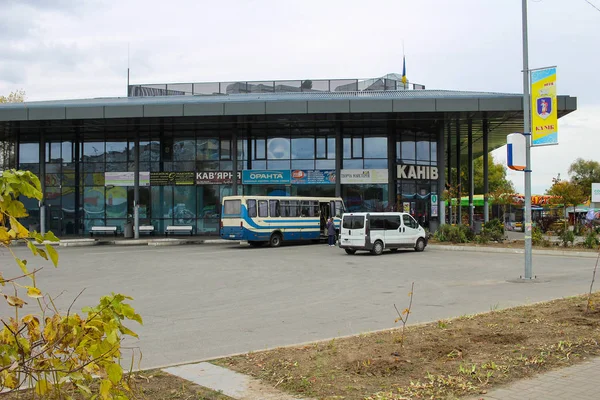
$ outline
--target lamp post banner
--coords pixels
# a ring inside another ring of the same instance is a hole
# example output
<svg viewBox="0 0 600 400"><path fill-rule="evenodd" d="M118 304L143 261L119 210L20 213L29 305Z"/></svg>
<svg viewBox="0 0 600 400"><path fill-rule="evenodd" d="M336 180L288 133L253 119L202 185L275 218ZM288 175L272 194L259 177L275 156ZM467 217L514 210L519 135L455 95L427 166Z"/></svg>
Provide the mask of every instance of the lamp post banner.
<svg viewBox="0 0 600 400"><path fill-rule="evenodd" d="M558 144L558 129L556 83L556 67L542 69L531 71L531 89L532 133L532 144L533 146Z"/></svg>

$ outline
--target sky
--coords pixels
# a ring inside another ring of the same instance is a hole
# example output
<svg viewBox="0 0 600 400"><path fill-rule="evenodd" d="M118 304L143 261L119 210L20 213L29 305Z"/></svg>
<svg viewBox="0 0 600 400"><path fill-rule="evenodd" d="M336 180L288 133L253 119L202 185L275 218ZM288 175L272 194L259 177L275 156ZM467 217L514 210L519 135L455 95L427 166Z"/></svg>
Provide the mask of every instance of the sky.
<svg viewBox="0 0 600 400"><path fill-rule="evenodd" d="M26 101L126 96L127 66L131 69L131 83L202 82L248 80L343 78L370 78L401 71L403 52L406 56L407 77L411 82L424 84L428 89L438 89L522 93L522 33L521 0L344 0L244 0L169 0L0 0L0 95L19 89L26 90ZM532 187L534 193L541 194L550 186L554 176L568 177L568 166L578 157L598 160L600 144L600 106L598 66L600 62L600 0L528 0L529 66L533 68L557 65L557 93L578 97L578 110L559 120L559 145L532 148ZM523 192L523 173L508 171L518 191ZM502 148L493 152L497 161L506 163L506 149Z"/></svg>

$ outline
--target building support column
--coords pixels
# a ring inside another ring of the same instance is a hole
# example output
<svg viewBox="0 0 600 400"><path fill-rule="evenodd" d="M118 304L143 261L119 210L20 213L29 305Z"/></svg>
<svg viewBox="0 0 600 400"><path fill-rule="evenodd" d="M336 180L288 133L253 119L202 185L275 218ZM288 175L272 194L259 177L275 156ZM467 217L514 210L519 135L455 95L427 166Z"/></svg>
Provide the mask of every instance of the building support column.
<svg viewBox="0 0 600 400"><path fill-rule="evenodd" d="M489 173L488 164L489 160L488 135L489 126L488 120L486 115L484 115L483 124L483 176L484 216L484 223L487 223L489 220L489 206L488 202L489 196L489 179L488 175Z"/></svg>
<svg viewBox="0 0 600 400"><path fill-rule="evenodd" d="M237 143L238 139L238 132L240 128L240 124L244 123L243 117L238 117L235 128L232 133L232 137L230 139L231 146L232 170L232 195L238 195L238 178L237 180L238 172L238 147Z"/></svg>
<svg viewBox="0 0 600 400"><path fill-rule="evenodd" d="M446 183L445 164L444 166L445 150L444 129L444 125L445 124L441 123L438 130L437 139L437 145L438 149L437 154L438 185L438 192L437 190L439 204L438 209L438 218L440 226L445 224L445 203L444 199L440 196L443 192L445 188Z"/></svg>
<svg viewBox="0 0 600 400"><path fill-rule="evenodd" d="M46 209L45 202L46 196L45 197L46 180L46 152L45 133L45 129L41 127L40 132L39 158L40 172L40 179L42 198L39 202L40 214L40 233L45 236L46 233Z"/></svg>
<svg viewBox="0 0 600 400"><path fill-rule="evenodd" d="M336 126L335 135L335 169L336 173L335 192L335 197L342 197L341 180L341 176L343 153L343 142L342 121L336 121L335 128Z"/></svg>
<svg viewBox="0 0 600 400"><path fill-rule="evenodd" d="M139 183L140 165L139 161L140 155L140 141L139 124L139 120L136 120L135 125L135 136L134 159L134 210L134 238L139 240Z"/></svg>
<svg viewBox="0 0 600 400"><path fill-rule="evenodd" d="M392 119L388 121L387 144L388 168L388 205L387 209L390 211L399 211L397 208L397 170L396 139L396 119Z"/></svg>
<svg viewBox="0 0 600 400"><path fill-rule="evenodd" d="M469 221L469 225L472 229L474 225L474 191L473 156L473 148L472 125L472 120L470 117L468 120L468 186L469 208L468 213Z"/></svg>
<svg viewBox="0 0 600 400"><path fill-rule="evenodd" d="M72 144L73 152L72 150L74 165L74 176L77 183L81 182L81 162L80 164L81 156L80 152L81 134L80 126L82 125L82 121L74 121L75 127L75 139ZM75 228L73 233L79 235L85 234L84 229L79 228L83 226L84 216L81 195L82 188L80 184L76 184L75 187Z"/></svg>
<svg viewBox="0 0 600 400"><path fill-rule="evenodd" d="M456 120L456 163L457 167L456 174L456 178L457 186L456 184L457 192L457 207L456 224L458 225L462 224L462 217L461 200L462 196L461 173L461 152L460 129L460 122L458 118Z"/></svg>
<svg viewBox="0 0 600 400"><path fill-rule="evenodd" d="M451 194L453 184L452 171L451 172L452 167L451 136L451 123L449 120L447 127L447 174L448 186ZM453 219L452 198L449 198L448 209L448 224L452 224Z"/></svg>

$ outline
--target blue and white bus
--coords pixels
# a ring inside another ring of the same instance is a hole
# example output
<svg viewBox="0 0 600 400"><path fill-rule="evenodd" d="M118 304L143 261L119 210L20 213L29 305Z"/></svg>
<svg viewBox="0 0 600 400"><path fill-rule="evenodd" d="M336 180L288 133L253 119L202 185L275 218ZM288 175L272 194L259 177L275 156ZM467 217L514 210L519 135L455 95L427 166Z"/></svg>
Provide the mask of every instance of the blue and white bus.
<svg viewBox="0 0 600 400"><path fill-rule="evenodd" d="M220 229L220 236L224 239L240 241L247 241L250 245L258 247L268 243L272 247L279 247L283 241L311 240L316 242L327 235L325 223L329 217L333 217L338 233L344 209L342 198L277 196L248 196L223 196Z"/></svg>

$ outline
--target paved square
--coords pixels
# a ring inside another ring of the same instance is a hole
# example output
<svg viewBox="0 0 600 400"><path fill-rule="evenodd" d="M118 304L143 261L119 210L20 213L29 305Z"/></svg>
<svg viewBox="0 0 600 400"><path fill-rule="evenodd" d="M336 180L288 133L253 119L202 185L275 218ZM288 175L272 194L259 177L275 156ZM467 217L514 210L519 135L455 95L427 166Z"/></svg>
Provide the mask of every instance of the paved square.
<svg viewBox="0 0 600 400"><path fill-rule="evenodd" d="M506 282L523 274L523 255L462 252L427 249L423 254L410 251L393 254L387 252L378 257L367 254L347 255L341 250L323 245L303 245L253 249L232 244L210 245L205 244L168 247L122 247L106 246L59 248L60 262L58 270L46 263L38 282L43 289L59 297L58 303L64 310L82 289L86 289L76 304L76 309L96 303L99 297L114 291L134 296L133 305L144 319L144 326L128 325L141 336L139 341L129 341L128 345L140 347L143 352L142 368L164 366L271 347L395 327L394 303L401 307L407 303L411 282L416 282L411 323L430 321L584 293L588 290L595 259L548 256L534 256L534 272L548 283L527 284ZM8 277L20 271L6 250L0 254L3 275ZM40 265L25 247L16 247L16 254L28 259L30 267ZM1 301L0 315L8 315L8 306Z"/></svg>

